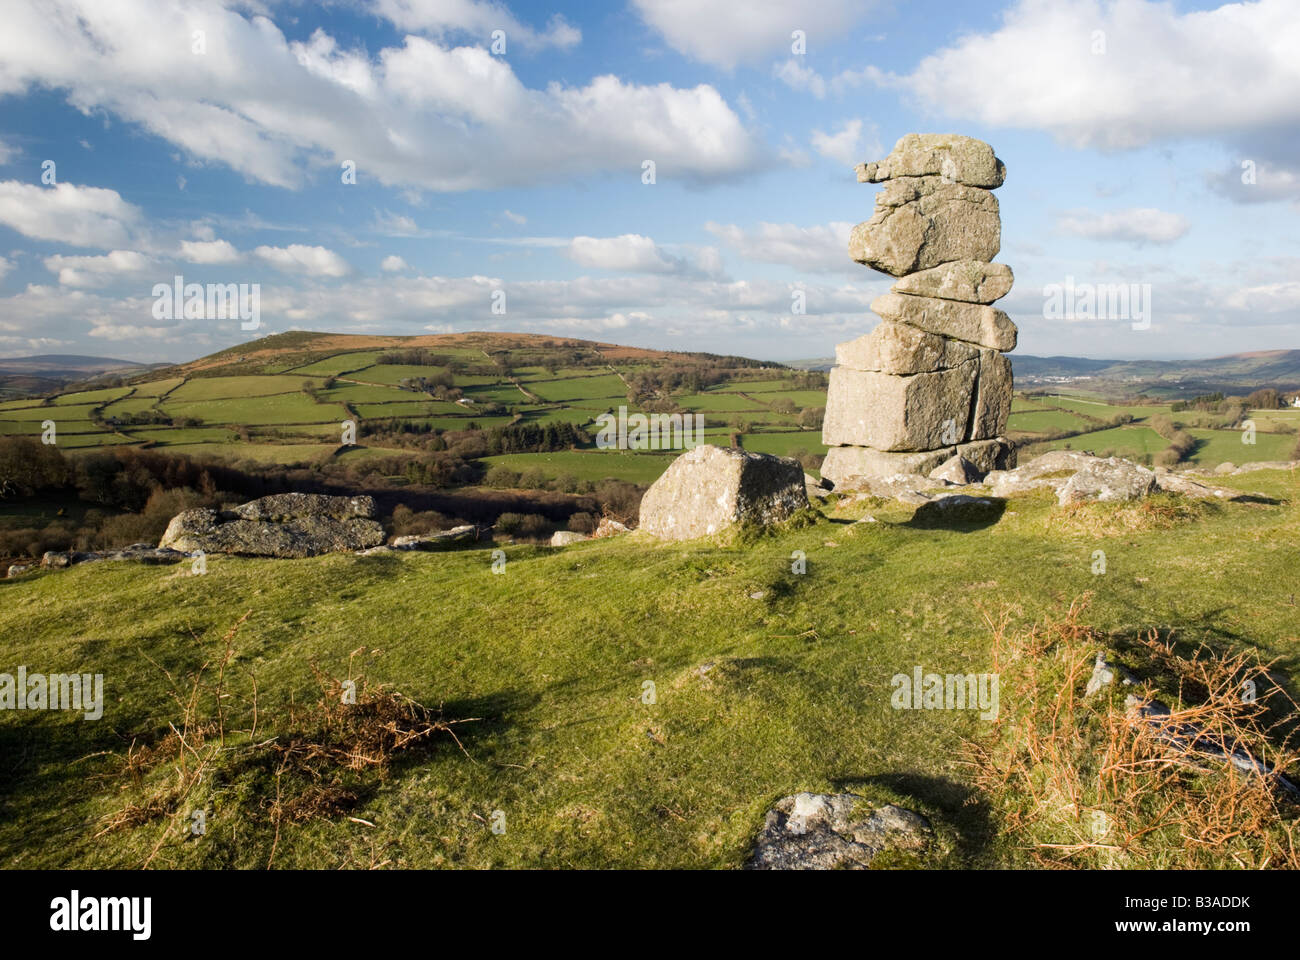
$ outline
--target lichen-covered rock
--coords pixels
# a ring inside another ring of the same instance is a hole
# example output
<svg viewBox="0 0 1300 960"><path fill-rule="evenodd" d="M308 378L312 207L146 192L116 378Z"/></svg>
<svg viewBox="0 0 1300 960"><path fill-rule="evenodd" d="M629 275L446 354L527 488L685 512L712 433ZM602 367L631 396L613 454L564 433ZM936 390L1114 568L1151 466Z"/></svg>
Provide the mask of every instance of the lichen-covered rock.
<svg viewBox="0 0 1300 960"><path fill-rule="evenodd" d="M550 541L550 545L554 547L562 547L589 539L587 535L577 532L564 530L555 532Z"/></svg>
<svg viewBox="0 0 1300 960"><path fill-rule="evenodd" d="M1006 167L995 155L990 145L975 138L952 134L926 134L908 133L898 140L890 154L882 161L861 164L856 168L859 182L882 182L893 178L935 175L948 180L979 187L996 188L1005 183Z"/></svg>
<svg viewBox="0 0 1300 960"><path fill-rule="evenodd" d="M173 518L159 544L159 548L281 558L298 558L338 551L354 551L382 545L385 538L382 526L372 518L376 507L370 497L334 497L304 494L285 494L256 500L229 511L220 511L208 508L185 511Z"/></svg>
<svg viewBox="0 0 1300 960"><path fill-rule="evenodd" d="M1010 351L1016 347L1018 329L1006 313L990 306L888 292L871 303L871 310L885 319L912 326L933 334L956 339L999 351Z"/></svg>
<svg viewBox="0 0 1300 960"><path fill-rule="evenodd" d="M1243 491L1202 483L1184 475L1157 468L1155 472L1157 485L1162 491L1178 493L1194 499L1210 499L1237 500L1252 496Z"/></svg>
<svg viewBox="0 0 1300 960"><path fill-rule="evenodd" d="M947 263L902 277L891 288L891 292L968 302L988 305L1010 292L1014 279L1011 269L1006 265L966 259Z"/></svg>
<svg viewBox="0 0 1300 960"><path fill-rule="evenodd" d="M712 535L736 524L769 524L783 521L809 505L802 469L796 460L705 444L679 456L644 495L640 508L640 529L663 540L686 540Z"/></svg>
<svg viewBox="0 0 1300 960"><path fill-rule="evenodd" d="M850 235L849 254L853 260L894 276L901 276L958 260L991 261L1000 250L1000 218L997 200L988 190L948 182L938 177L909 177L889 181L877 196L873 217L853 227Z"/></svg>
<svg viewBox="0 0 1300 960"><path fill-rule="evenodd" d="M781 798L766 816L746 869L786 870L866 869L881 852L888 849L918 851L924 848L932 832L928 820L914 812L891 804L872 809L858 795L801 793Z"/></svg>
<svg viewBox="0 0 1300 960"><path fill-rule="evenodd" d="M894 375L907 375L953 368L975 358L978 354L978 348L970 344L929 333L915 326L884 320L868 334L836 346L836 362L838 366L857 370L879 372Z"/></svg>
<svg viewBox="0 0 1300 960"><path fill-rule="evenodd" d="M135 543L122 548L102 551L48 551L42 556L41 567L49 569L60 569L79 564L102 561L135 561L150 564L163 564L176 563L191 558L191 553L181 550L164 547L155 547L148 543Z"/></svg>
<svg viewBox="0 0 1300 960"><path fill-rule="evenodd" d="M1086 464L1067 480L1058 493L1058 502L1062 505L1074 502L1093 500L1107 502L1141 499L1157 489L1155 474L1150 470L1122 458L1111 457Z"/></svg>
<svg viewBox="0 0 1300 960"><path fill-rule="evenodd" d="M823 423L823 442L829 445L850 445L868 447L883 451L924 451L952 445L966 439L978 366L976 359L952 368L903 377L836 366L830 373L827 402Z"/></svg>

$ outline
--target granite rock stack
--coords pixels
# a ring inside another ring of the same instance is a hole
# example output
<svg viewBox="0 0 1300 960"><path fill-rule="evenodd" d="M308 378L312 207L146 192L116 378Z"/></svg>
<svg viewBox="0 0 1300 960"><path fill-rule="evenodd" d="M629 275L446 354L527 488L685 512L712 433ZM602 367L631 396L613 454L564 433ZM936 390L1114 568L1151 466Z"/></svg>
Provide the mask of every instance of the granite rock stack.
<svg viewBox="0 0 1300 960"><path fill-rule="evenodd" d="M907 474L928 475L946 465L979 475L1016 466L1014 446L1003 436L1013 394L1011 364L1004 354L1016 346L1017 329L1005 313L990 305L1008 293L1014 280L1009 266L990 262L1000 250L1000 214L993 190L1005 181L1005 167L987 143L961 135L907 134L884 160L858 166L858 182L883 183L872 218L854 227L848 244L854 261L899 278L890 291L870 304L883 321L867 335L837 346L835 367L831 370L823 438L829 449L820 473L840 490L868 485L870 478Z"/></svg>

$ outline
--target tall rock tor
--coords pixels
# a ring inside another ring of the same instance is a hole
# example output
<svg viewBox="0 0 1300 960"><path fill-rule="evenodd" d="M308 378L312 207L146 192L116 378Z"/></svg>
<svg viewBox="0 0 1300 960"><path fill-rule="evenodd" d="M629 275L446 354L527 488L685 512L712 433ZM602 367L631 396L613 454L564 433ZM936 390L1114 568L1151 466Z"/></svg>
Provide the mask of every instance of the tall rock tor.
<svg viewBox="0 0 1300 960"><path fill-rule="evenodd" d="M958 455L979 475L1015 466L1015 449L1003 435L1013 396L1011 364L1004 354L1014 349L1018 331L1007 315L990 304L1009 293L1014 278L1008 266L991 262L1000 250L1000 212L993 190L1003 184L1007 170L987 143L959 135L909 134L900 139L886 159L858 166L858 182L884 183L871 218L853 228L849 243L849 255L857 262L898 278L889 293L876 299L870 307L883 321L864 337L836 346L836 365L831 372L822 440L830 447L820 472L839 489L851 489L866 478L904 474L927 474Z"/></svg>

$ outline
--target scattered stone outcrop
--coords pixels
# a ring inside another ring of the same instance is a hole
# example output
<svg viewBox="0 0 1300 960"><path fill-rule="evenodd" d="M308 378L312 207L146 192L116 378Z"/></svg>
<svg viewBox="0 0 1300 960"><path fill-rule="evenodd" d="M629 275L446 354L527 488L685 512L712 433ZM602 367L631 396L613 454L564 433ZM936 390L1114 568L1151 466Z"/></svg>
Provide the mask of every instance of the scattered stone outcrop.
<svg viewBox="0 0 1300 960"><path fill-rule="evenodd" d="M1000 212L991 190L1005 182L1005 167L986 143L964 136L910 134L900 139L886 159L858 166L859 182L884 183L873 217L853 229L848 249L853 260L899 278L890 292L871 303L882 322L867 335L838 346L829 384L822 440L830 447L820 472L838 489L869 489L873 479L908 473L923 478L959 457L959 461L944 472L967 477L1015 467L1015 447L1003 436L1012 401L1012 369L1005 353L1015 348L1017 332L1008 315L990 305L1009 291L1014 280L1009 266L990 262L1000 249Z"/></svg>
<svg viewBox="0 0 1300 960"><path fill-rule="evenodd" d="M796 460L703 444L679 456L645 494L641 502L639 529L665 540L688 540L715 534L735 524L771 524L783 521L809 505L802 468Z"/></svg>
<svg viewBox="0 0 1300 960"><path fill-rule="evenodd" d="M993 496L1005 497L1044 487L1053 489L1060 505L1088 500L1115 501L1138 499L1158 491L1173 492L1200 499L1242 500L1256 496L1247 492L1200 483L1183 473L1176 473L1163 468L1151 470L1119 457L1101 458L1077 451L1059 450L1046 453L1025 464L1010 470L990 472L983 481Z"/></svg>
<svg viewBox="0 0 1300 960"><path fill-rule="evenodd" d="M887 849L920 851L932 834L928 820L916 813L892 804L873 809L864 806L861 797L851 793L833 794L800 793L782 798L767 814L747 868L762 870L802 870L867 869L874 858Z"/></svg>
<svg viewBox="0 0 1300 960"><path fill-rule="evenodd" d="M473 542L478 539L478 529L474 524L457 526L448 530L425 534L396 536L389 543L357 551L358 555L367 556L387 553L420 551L424 552L444 550L463 543Z"/></svg>
<svg viewBox="0 0 1300 960"><path fill-rule="evenodd" d="M193 554L187 551L155 546L148 543L135 543L119 549L102 551L48 551L43 555L40 566L46 569L61 569L84 563L103 561L135 561L150 564L164 564L177 563L191 558ZM16 565L10 567L8 576L15 576L27 571L32 565ZM15 574L15 567L19 568Z"/></svg>
<svg viewBox="0 0 1300 960"><path fill-rule="evenodd" d="M300 558L338 551L355 551L383 545L385 537L383 528L374 518L376 510L373 498L367 496L345 497L296 493L267 496L227 511L205 508L186 511L173 518L159 544L160 548L278 558Z"/></svg>

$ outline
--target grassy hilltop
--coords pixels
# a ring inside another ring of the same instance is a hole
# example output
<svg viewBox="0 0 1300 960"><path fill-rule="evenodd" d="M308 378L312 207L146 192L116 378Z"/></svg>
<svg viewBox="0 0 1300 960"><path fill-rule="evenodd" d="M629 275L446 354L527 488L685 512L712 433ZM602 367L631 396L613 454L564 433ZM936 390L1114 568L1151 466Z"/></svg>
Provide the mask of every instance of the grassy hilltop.
<svg viewBox="0 0 1300 960"><path fill-rule="evenodd" d="M1026 782L978 758L1035 743L1080 695L1097 647L1121 651L1136 666L1149 630L1186 656L1199 645L1274 660L1273 677L1292 691L1300 677L1298 478L1276 470L1224 480L1265 495L1259 502L1196 505L1167 495L1139 504L1060 508L1045 494L1012 500L998 522L918 526L908 506L870 501L831 503L823 516L769 535L663 546L634 535L565 547L504 546L505 571L495 575L489 549L365 558L345 554L290 562L211 557L203 576L182 568L97 563L0 582L0 665L104 673L107 705L100 722L61 714L5 712L0 738L9 769L0 785L0 843L6 866L310 867L425 866L739 867L772 801L793 791L849 791L915 808L933 819L937 841L923 857L892 866L1036 866L1046 861L1107 866L1286 865L1286 820L1210 836L1189 823L1197 810L1243 809L1221 769L1169 771L1157 791L1103 792L1094 769L1063 794L1041 764ZM997 724L968 711L890 709L890 678L918 666L941 673L1000 671L1003 685ZM1154 828L1132 839L1093 844L1086 829L1093 809L1107 810L1119 828L1138 811ZM341 683L355 680L359 707L339 707ZM206 835L186 836L195 809L206 810ZM1196 699L1192 687L1165 687L1166 700ZM1084 767L1105 745L1082 738ZM807 573L792 573L793 551L806 553ZM1106 552L1106 573L1094 574L1095 550Z"/></svg>

